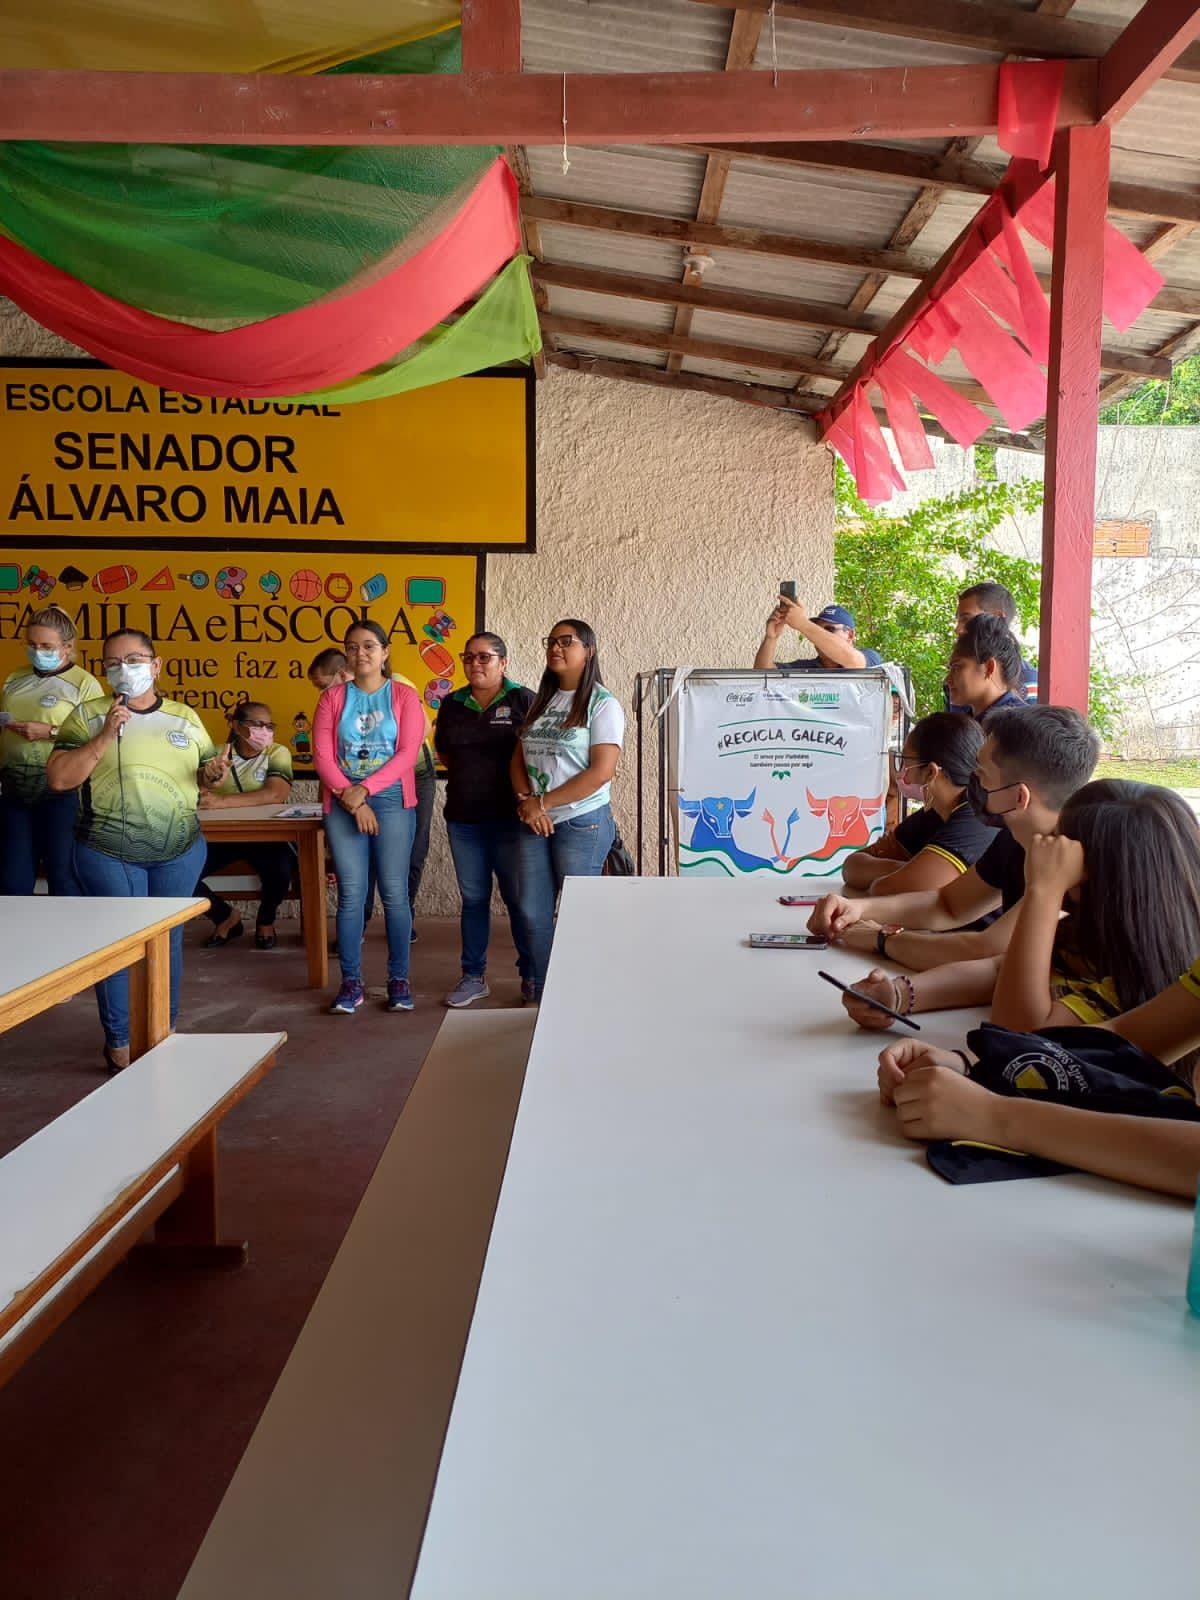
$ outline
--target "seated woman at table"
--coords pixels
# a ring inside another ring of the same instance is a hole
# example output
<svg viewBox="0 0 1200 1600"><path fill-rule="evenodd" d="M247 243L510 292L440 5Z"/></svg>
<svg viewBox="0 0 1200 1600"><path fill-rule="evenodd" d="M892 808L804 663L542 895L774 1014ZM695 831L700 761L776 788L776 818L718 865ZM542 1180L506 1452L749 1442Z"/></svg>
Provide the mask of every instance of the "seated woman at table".
<svg viewBox="0 0 1200 1600"><path fill-rule="evenodd" d="M600 876L616 833L610 803L610 785L619 760L624 731L624 713L619 701L602 685L595 631L579 618L559 620L544 641L547 663L512 757L510 775L521 823L520 852L521 896L528 917L536 996L540 997L549 963L557 898L566 876Z"/></svg>
<svg viewBox="0 0 1200 1600"><path fill-rule="evenodd" d="M927 1141L962 1140L1018 1152L1193 1201L1200 1181L1200 1122L1098 1111L1027 1097L1000 1095L965 1076L971 1057L907 1039L881 1052L878 1074L880 1100L896 1109L901 1130L910 1139ZM1200 963L1199 959L1176 982L1145 1003L1099 1025L1169 1066L1200 1052ZM1193 1090L1200 1099L1200 1065L1191 1074Z"/></svg>
<svg viewBox="0 0 1200 1600"><path fill-rule="evenodd" d="M0 693L0 895L34 894L39 864L43 866L51 895L79 895L81 891L73 866L76 796L49 791L45 769L63 723L81 701L98 698L104 691L92 675L75 663L76 628L65 612L53 605L32 615L24 631L28 664L9 674Z"/></svg>
<svg viewBox="0 0 1200 1600"><path fill-rule="evenodd" d="M954 710L980 719L997 707L1023 707L1027 706L1023 686L1023 664L1019 647L1007 624L995 616L981 614L971 619L955 642L946 675L945 688Z"/></svg>
<svg viewBox="0 0 1200 1600"><path fill-rule="evenodd" d="M191 707L162 697L156 685L163 665L150 636L136 630L119 630L103 640L102 662L111 695L82 701L62 725L46 771L49 787L56 793L78 790L80 801L76 832L75 867L85 895L116 897L191 897L206 855L197 815L200 773L206 767L216 776L216 751L210 736ZM114 1073L129 1062L128 974L123 972L100 981L95 989L105 1038L105 1065ZM181 977L183 927L170 932L170 1015L173 1028L177 1017Z"/></svg>
<svg viewBox="0 0 1200 1600"><path fill-rule="evenodd" d="M412 925L408 881L416 814L415 768L425 733L424 713L416 691L390 677L390 639L378 623L366 619L347 630L345 650L352 677L323 691L314 722L314 761L322 785L326 830L338 883L337 932L342 984L329 1010L352 1015L363 1003L362 950L369 867L373 865L383 905L388 952L387 1011L412 1011L413 1001L408 975Z"/></svg>
<svg viewBox="0 0 1200 1600"><path fill-rule="evenodd" d="M1054 834L1035 834L1025 852L1025 892L1016 908L1012 933L1003 956L950 964L895 978L876 969L858 987L904 1014L989 1003L994 1024L1026 1033L1053 1026L1101 1023L1139 1005L1165 988L1200 948L1200 833L1190 809L1172 790L1120 780L1096 780L1077 791L1062 808ZM845 1008L861 1028L890 1027L890 1019L846 995Z"/></svg>
<svg viewBox="0 0 1200 1600"><path fill-rule="evenodd" d="M895 771L900 795L924 808L912 813L875 843L852 854L843 865L843 880L850 889L868 889L887 894L941 888L969 869L995 840L995 832L978 816L967 798L967 788L985 735L979 723L959 714L939 712L916 722L909 731Z"/></svg>
<svg viewBox="0 0 1200 1600"><path fill-rule="evenodd" d="M275 726L270 708L262 702L242 701L229 714L230 737L212 768L213 780L203 773L199 799L200 811L256 805L285 805L289 798L293 779L291 754L287 747L274 741ZM205 878L236 862L246 862L260 878L261 893L255 931L255 949L272 951L277 945L275 918L291 884L296 863L294 848L288 842L208 842L204 874ZM202 879L195 891L211 900L208 915L215 928L205 947L223 947L244 932L240 912L212 891Z"/></svg>

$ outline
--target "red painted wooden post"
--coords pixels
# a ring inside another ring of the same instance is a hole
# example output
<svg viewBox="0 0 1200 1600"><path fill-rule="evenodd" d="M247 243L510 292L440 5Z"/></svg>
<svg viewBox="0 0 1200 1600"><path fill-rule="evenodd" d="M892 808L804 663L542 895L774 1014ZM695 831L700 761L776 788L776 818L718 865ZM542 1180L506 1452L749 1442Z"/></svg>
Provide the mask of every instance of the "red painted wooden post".
<svg viewBox="0 0 1200 1600"><path fill-rule="evenodd" d="M1109 174L1110 135L1107 126L1060 131L1055 145L1056 206L1051 299L1051 359L1049 364L1039 686L1039 699L1088 711L1098 392L1102 318L1103 246Z"/></svg>

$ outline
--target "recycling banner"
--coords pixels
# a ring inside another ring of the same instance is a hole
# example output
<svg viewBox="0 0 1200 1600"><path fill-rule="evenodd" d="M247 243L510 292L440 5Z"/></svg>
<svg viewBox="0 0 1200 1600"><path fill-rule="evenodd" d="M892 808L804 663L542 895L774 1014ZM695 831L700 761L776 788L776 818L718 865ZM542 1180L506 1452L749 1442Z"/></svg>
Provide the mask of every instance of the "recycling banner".
<svg viewBox="0 0 1200 1600"><path fill-rule="evenodd" d="M882 835L888 786L887 755L893 716L892 688L884 671L743 674L693 673L684 683L673 708L678 782L678 866L680 873L734 877L761 872L804 877L837 876L846 856Z"/></svg>

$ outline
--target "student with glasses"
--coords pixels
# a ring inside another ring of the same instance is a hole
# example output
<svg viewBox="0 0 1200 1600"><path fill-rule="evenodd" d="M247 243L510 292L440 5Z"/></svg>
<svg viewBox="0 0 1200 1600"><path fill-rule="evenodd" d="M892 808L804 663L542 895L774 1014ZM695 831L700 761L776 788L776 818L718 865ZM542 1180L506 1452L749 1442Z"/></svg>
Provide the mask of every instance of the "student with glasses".
<svg viewBox="0 0 1200 1600"><path fill-rule="evenodd" d="M270 708L262 702L242 701L229 715L230 737L212 768L213 782L203 772L199 808L206 810L253 805L284 805L290 797L293 775L291 755L287 747L275 741L275 725ZM276 949L275 918L290 888L297 861L292 844L281 842L234 843L210 841L203 875L207 878L236 862L246 862L260 878L261 892L255 930L255 948L261 952ZM221 898L202 879L195 892L210 899L209 917L215 928L205 947L220 948L241 936L244 930L240 912Z"/></svg>
<svg viewBox="0 0 1200 1600"><path fill-rule="evenodd" d="M445 811L447 832L461 897L461 980L446 998L446 1005L458 1009L488 996L487 959L490 937L492 887L495 880L509 914L524 1002L537 1003L535 969L521 893L519 862L521 829L509 771L520 730L535 696L507 675L508 651L503 638L487 631L467 639L461 658L468 685L441 701L435 727L435 746L447 772Z"/></svg>
<svg viewBox="0 0 1200 1600"><path fill-rule="evenodd" d="M77 800L74 794L55 794L48 789L46 769L63 724L80 702L104 696L98 680L75 662L76 628L65 612L52 605L31 615L25 630L28 663L7 676L0 693L0 895L26 895L34 893L40 863L51 895L77 895L82 893L73 864Z"/></svg>
<svg viewBox="0 0 1200 1600"><path fill-rule="evenodd" d="M426 728L422 706L415 690L391 678L389 638L381 626L371 619L352 624L343 641L351 680L331 685L321 696L314 722L314 763L322 784L326 831L338 882L337 931L342 984L329 1010L352 1015L364 1002L362 950L369 869L373 865L383 907L388 951L387 1011L412 1011L409 965L412 924L408 882L416 809L415 767Z"/></svg>
<svg viewBox="0 0 1200 1600"><path fill-rule="evenodd" d="M616 833L610 803L611 780L617 768L624 732L624 712L615 697L602 685L595 632L580 619L564 619L555 624L544 641L547 663L511 762L511 780L523 829L520 842L522 898L529 915L536 990L540 996L549 962L557 898L566 876L600 876Z"/></svg>
<svg viewBox="0 0 1200 1600"><path fill-rule="evenodd" d="M61 726L47 769L47 781L52 792L80 791L74 864L85 895L186 897L193 894L206 854L197 814L200 778L219 781L217 751L206 729L190 706L162 697L157 686L163 663L149 635L127 628L109 635L102 644L102 662L111 695L82 701ZM105 1038L105 1065L111 1074L129 1063L128 973L121 972L96 984L96 995ZM174 1028L178 1011L184 933L180 926L170 934L170 1021Z"/></svg>

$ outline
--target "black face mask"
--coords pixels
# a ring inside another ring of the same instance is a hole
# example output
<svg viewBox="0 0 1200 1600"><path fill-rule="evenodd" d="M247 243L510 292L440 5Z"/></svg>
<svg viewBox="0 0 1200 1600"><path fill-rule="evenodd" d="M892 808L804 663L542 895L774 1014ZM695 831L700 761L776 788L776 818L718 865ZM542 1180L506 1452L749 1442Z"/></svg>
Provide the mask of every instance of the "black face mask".
<svg viewBox="0 0 1200 1600"><path fill-rule="evenodd" d="M972 774L967 783L967 798L975 813L984 824L995 829L1002 829L1005 825L1004 817L1009 813L994 813L988 810L988 803L989 792L984 787L976 774ZM1017 788L1016 784L1002 788ZM1003 792L999 789L991 792Z"/></svg>

